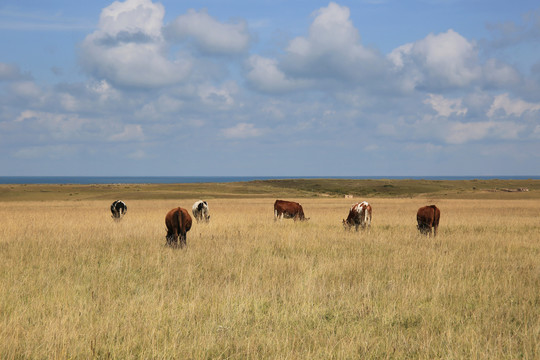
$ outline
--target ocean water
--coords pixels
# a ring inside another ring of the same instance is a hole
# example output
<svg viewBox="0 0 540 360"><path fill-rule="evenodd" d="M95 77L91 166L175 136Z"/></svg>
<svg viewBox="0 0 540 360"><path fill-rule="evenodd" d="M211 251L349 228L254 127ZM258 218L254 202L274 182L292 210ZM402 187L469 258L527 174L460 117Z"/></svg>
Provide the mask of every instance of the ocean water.
<svg viewBox="0 0 540 360"><path fill-rule="evenodd" d="M258 180L293 179L393 179L458 180L472 180L476 179L480 180L493 179L513 180L526 179L540 179L540 176L0 176L0 184L143 184L147 183L152 184L200 183L215 183L242 182Z"/></svg>

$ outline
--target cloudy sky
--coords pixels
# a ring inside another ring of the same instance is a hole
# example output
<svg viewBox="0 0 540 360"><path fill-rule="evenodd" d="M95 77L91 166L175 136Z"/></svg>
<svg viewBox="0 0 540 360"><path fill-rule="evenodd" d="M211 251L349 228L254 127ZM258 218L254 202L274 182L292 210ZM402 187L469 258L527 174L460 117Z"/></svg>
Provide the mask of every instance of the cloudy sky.
<svg viewBox="0 0 540 360"><path fill-rule="evenodd" d="M537 1L477 0L350 0L333 2L296 0L121 1L5 0L0 3L0 176L28 175L163 176L232 175L301 176L363 176L540 175L540 6Z"/></svg>

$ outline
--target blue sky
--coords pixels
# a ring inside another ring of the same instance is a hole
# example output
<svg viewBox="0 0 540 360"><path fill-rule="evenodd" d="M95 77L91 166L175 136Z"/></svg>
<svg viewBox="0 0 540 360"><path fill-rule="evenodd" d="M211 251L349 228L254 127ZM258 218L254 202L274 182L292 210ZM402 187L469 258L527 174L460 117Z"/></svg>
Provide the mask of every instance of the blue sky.
<svg viewBox="0 0 540 360"><path fill-rule="evenodd" d="M148 0L104 1L7 1L0 2L0 176L29 175L75 175L194 176L201 175L332 176L359 176L540 175L540 5L534 1L440 0L408 1L378 0L326 2L320 1L152 1Z"/></svg>

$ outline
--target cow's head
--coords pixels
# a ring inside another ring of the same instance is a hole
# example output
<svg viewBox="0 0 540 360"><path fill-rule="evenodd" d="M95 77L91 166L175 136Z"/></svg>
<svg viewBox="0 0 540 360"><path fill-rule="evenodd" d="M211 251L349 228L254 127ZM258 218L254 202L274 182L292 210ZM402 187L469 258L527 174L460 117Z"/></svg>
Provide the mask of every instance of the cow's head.
<svg viewBox="0 0 540 360"><path fill-rule="evenodd" d="M353 226L352 225L348 220L344 219L342 219L342 224L345 230L351 230L349 229Z"/></svg>
<svg viewBox="0 0 540 360"><path fill-rule="evenodd" d="M296 221L297 220L303 221L307 221L311 219L310 218L306 218L302 210L301 212L300 212L292 218Z"/></svg>
<svg viewBox="0 0 540 360"><path fill-rule="evenodd" d="M300 212L299 210L298 216L301 222L302 221L307 221L311 218L306 218L302 208L300 206Z"/></svg>
<svg viewBox="0 0 540 360"><path fill-rule="evenodd" d="M417 225L417 228L421 234L425 235L429 235L431 232L431 226L430 226L427 224L421 223Z"/></svg>

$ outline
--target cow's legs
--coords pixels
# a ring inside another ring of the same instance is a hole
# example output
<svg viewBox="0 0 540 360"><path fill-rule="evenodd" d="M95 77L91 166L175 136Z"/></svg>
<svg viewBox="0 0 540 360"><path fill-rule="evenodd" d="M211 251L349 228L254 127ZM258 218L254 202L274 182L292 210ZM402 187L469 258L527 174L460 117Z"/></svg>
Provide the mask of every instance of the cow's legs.
<svg viewBox="0 0 540 360"><path fill-rule="evenodd" d="M172 233L169 229L167 232L166 239L166 244L170 246L172 241Z"/></svg>
<svg viewBox="0 0 540 360"><path fill-rule="evenodd" d="M178 245L179 236L178 232L175 231L174 234L174 247L177 247Z"/></svg>
<svg viewBox="0 0 540 360"><path fill-rule="evenodd" d="M167 245L171 246L172 247L176 247L178 242L178 234L175 230L174 232L168 232L167 235L166 240L167 238Z"/></svg>
<svg viewBox="0 0 540 360"><path fill-rule="evenodd" d="M187 245L186 232L184 232L180 234L179 239L179 247L182 248Z"/></svg>

